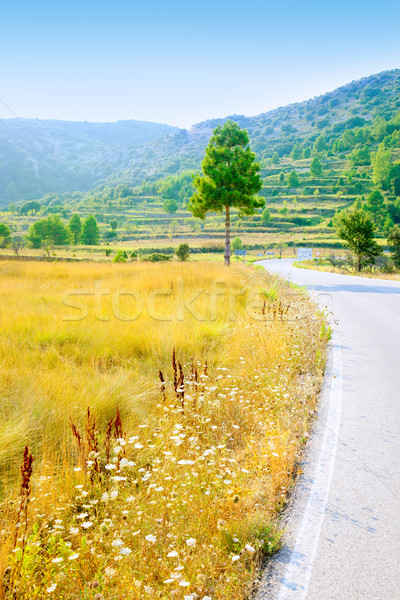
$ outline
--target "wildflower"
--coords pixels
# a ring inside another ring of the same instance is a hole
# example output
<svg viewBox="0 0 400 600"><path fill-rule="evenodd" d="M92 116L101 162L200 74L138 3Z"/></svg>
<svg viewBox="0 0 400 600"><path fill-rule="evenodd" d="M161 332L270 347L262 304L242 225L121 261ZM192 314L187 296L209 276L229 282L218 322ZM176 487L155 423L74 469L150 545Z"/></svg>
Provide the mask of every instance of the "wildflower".
<svg viewBox="0 0 400 600"><path fill-rule="evenodd" d="M63 558L61 557L57 557L53 559L52 560L53 563L58 563L63 562Z"/></svg>
<svg viewBox="0 0 400 600"><path fill-rule="evenodd" d="M90 521L84 521L86 522L82 523L82 527L86 529L87 529L93 525L94 524Z"/></svg>
<svg viewBox="0 0 400 600"><path fill-rule="evenodd" d="M53 583L55 584L52 584L45 590L49 593L51 593L56 589L57 585L57 584Z"/></svg>
<svg viewBox="0 0 400 600"><path fill-rule="evenodd" d="M116 575L116 570L110 567L106 567L105 571L105 575L110 578Z"/></svg>
<svg viewBox="0 0 400 600"><path fill-rule="evenodd" d="M132 552L130 548L124 547L126 548L121 548L121 550L119 551L121 555L128 555Z"/></svg>
<svg viewBox="0 0 400 600"><path fill-rule="evenodd" d="M144 538L151 543L155 543L156 541L156 536L155 536L151 534L148 535Z"/></svg>
<svg viewBox="0 0 400 600"><path fill-rule="evenodd" d="M112 499L116 499L118 496L118 490L112 490L110 493L110 498Z"/></svg>
<svg viewBox="0 0 400 600"><path fill-rule="evenodd" d="M250 553L254 553L255 551L255 550L251 545L247 544L245 546L246 551Z"/></svg>
<svg viewBox="0 0 400 600"><path fill-rule="evenodd" d="M74 560L78 558L79 557L79 553L77 553L70 555L68 558L68 560Z"/></svg>
<svg viewBox="0 0 400 600"><path fill-rule="evenodd" d="M143 447L143 445L139 443L135 443L137 444L134 444L134 448L137 449L142 449Z"/></svg>
<svg viewBox="0 0 400 600"><path fill-rule="evenodd" d="M78 472L82 470L81 467L77 467L73 469L75 471L73 472Z"/></svg>
<svg viewBox="0 0 400 600"><path fill-rule="evenodd" d="M179 586L183 587L187 587L190 586L190 583L185 580L181 580L179 583Z"/></svg>
<svg viewBox="0 0 400 600"><path fill-rule="evenodd" d="M186 543L188 547L195 547L196 545L196 539L192 538L190 538L186 540Z"/></svg>
<svg viewBox="0 0 400 600"><path fill-rule="evenodd" d="M235 562L239 560L240 560L240 556L238 555L233 555L231 559L233 561L231 562Z"/></svg>
<svg viewBox="0 0 400 600"><path fill-rule="evenodd" d="M174 579L168 579L164 581L164 584L169 584L174 583Z"/></svg>
<svg viewBox="0 0 400 600"><path fill-rule="evenodd" d="M88 515L88 513L86 512L84 513L83 513L77 516L77 519L83 519L87 517Z"/></svg>
<svg viewBox="0 0 400 600"><path fill-rule="evenodd" d="M77 534L79 531L79 529L75 527L71 527L69 531L70 531L71 534Z"/></svg>
<svg viewBox="0 0 400 600"><path fill-rule="evenodd" d="M178 554L176 550L174 550L170 552L167 555L167 557L171 558L178 557Z"/></svg>
<svg viewBox="0 0 400 600"><path fill-rule="evenodd" d="M110 470L112 470L116 468L116 465L114 464L107 464L106 466L105 464L105 469Z"/></svg>

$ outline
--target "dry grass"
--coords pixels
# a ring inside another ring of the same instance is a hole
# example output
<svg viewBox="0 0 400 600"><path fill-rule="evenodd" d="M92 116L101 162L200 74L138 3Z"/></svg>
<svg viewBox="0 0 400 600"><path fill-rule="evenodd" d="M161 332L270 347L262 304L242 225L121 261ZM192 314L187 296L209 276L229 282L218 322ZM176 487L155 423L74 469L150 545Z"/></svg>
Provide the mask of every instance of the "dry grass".
<svg viewBox="0 0 400 600"><path fill-rule="evenodd" d="M280 545L275 522L291 488L298 458L315 405L323 364L325 341L320 318L306 298L288 289L261 270L237 265L228 270L217 264L49 264L0 262L2 335L0 343L0 392L1 396L0 463L3 499L0 572L4 573L1 598L133 598L238 600L246 597L253 584L261 556ZM16 494L18 466L26 443L34 455L32 487L27 523L21 521L14 553L15 524L20 500ZM64 304L72 300L87 305L87 317L76 321L82 310ZM82 437L79 450L70 427L70 417ZM177 382L175 386L172 358L175 347ZM121 413L122 425L115 425L117 406ZM164 398L158 374L166 381ZM78 290L87 294L82 297L67 295ZM93 416L84 421L88 405ZM137 296L120 295L123 290ZM26 543L22 530L27 525Z"/></svg>

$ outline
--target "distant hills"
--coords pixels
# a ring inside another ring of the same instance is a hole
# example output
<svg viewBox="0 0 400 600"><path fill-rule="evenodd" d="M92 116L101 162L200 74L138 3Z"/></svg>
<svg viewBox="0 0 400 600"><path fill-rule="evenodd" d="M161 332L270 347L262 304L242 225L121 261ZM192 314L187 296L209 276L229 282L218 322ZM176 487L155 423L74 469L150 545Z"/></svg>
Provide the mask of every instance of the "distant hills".
<svg viewBox="0 0 400 600"><path fill-rule="evenodd" d="M178 128L154 123L135 121L121 121L110 123L73 122L54 120L24 119L0 119L0 203L4 204L12 201L38 199L49 192L64 192L78 190L86 191L104 181L118 169L131 164L138 150L160 138L179 132Z"/></svg>
<svg viewBox="0 0 400 600"><path fill-rule="evenodd" d="M124 184L139 186L145 181L151 182L185 171L198 169L208 140L214 127L230 118L248 129L252 146L262 164L266 165L276 153L280 158L291 154L296 143L304 150L311 147L322 134L328 155L344 155L359 145L366 145L373 149L380 137L371 133L371 128L376 129L393 119L400 110L400 70L396 69L354 81L331 92L304 102L289 105L252 117L237 115L196 124L188 131L160 124L132 121L122 121L115 123L100 123L30 120L0 120L0 204L36 199L50 192L60 193L76 191L86 192L97 187ZM386 127L385 136L390 135Z"/></svg>

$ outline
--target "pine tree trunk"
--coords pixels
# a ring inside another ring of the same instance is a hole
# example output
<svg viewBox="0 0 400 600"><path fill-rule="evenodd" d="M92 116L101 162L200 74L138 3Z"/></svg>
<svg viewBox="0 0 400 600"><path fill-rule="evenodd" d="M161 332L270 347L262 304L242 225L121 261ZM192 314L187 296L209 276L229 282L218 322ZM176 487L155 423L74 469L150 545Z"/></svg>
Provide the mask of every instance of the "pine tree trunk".
<svg viewBox="0 0 400 600"><path fill-rule="evenodd" d="M224 262L225 266L230 266L230 207L225 205L225 247Z"/></svg>

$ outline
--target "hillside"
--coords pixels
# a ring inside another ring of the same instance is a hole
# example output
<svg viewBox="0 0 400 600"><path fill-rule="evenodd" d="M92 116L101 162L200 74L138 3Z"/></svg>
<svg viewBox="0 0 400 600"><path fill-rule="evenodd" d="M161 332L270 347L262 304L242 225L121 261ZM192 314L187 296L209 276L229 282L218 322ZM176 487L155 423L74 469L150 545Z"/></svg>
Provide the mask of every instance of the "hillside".
<svg viewBox="0 0 400 600"><path fill-rule="evenodd" d="M135 157L137 149L159 138L179 131L179 129L165 125L134 121L121 121L114 123L96 123L30 119L0 119L0 205L22 199L26 200L38 198L49 192L62 192L87 189L102 182L118 168L129 163Z"/></svg>
<svg viewBox="0 0 400 600"><path fill-rule="evenodd" d="M65 179L54 179L55 190L49 189L34 206L26 202L32 194L15 204L11 195L4 190L4 202L10 205L0 218L15 230L25 235L35 221L52 214L59 214L66 223L73 212L84 218L93 213L99 224L103 243L113 242L132 248L171 248L178 239L187 241L193 247L218 249L223 237L223 217L211 214L202 224L186 211L187 202L193 192L191 174L199 170L205 147L214 127L230 118L246 128L259 161L264 185L260 193L266 200L266 209L241 219L233 212L232 230L249 248L260 249L308 244L331 248L341 246L332 229L332 219L336 212L355 203L371 211L383 243L389 227L400 222L400 81L400 70L393 70L356 81L318 98L280 108L254 117L234 116L197 124L189 132L146 123L141 130L132 121L113 124L76 124L76 130L60 122L52 122L56 131L68 131L70 145L58 134L51 143L66 159L57 165ZM30 176L16 182L21 197L24 184L31 193L40 178L41 166L35 165ZM382 159L387 162L385 178L377 178L373 165L378 148ZM383 202L379 215L369 203L369 196L376 188L381 193ZM145 136L162 134L166 134L145 143ZM78 145L80 131L84 142ZM71 188L58 191L68 183ZM64 164L72 165L73 174Z"/></svg>

